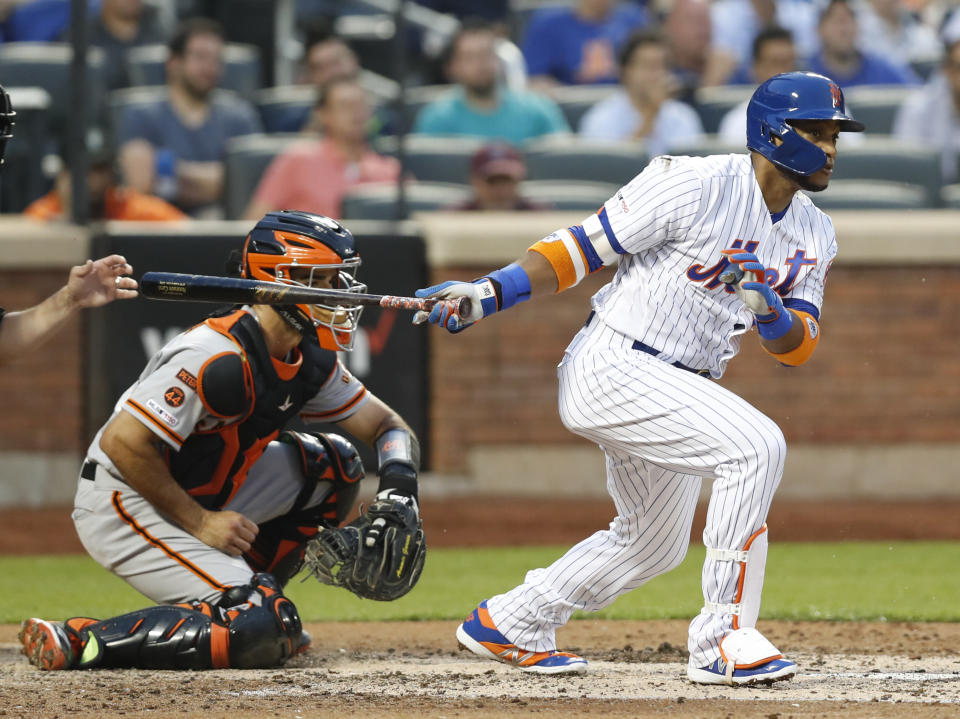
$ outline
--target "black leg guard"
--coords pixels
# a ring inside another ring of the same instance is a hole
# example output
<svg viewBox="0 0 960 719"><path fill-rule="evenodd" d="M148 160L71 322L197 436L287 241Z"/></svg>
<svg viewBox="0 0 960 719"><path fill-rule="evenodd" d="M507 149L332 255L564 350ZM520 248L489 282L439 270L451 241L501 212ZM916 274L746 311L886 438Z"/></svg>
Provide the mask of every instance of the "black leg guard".
<svg viewBox="0 0 960 719"><path fill-rule="evenodd" d="M229 632L229 666L233 668L265 668L278 666L284 663L296 653L301 641L302 625L296 608L292 602L283 595L277 581L269 574L256 574L249 586L240 589L251 589L260 595L260 606L247 602L238 606L227 606L232 600L229 591L218 604L227 619Z"/></svg>
<svg viewBox="0 0 960 719"><path fill-rule="evenodd" d="M275 579L267 574L257 574L249 585L231 588L214 606L204 602L188 604L155 606L105 620L70 620L64 625L77 646L75 668L209 669L214 668L269 668L281 665L295 653L300 644L302 628L296 607L282 593Z"/></svg>
<svg viewBox="0 0 960 719"><path fill-rule="evenodd" d="M89 624L78 631L71 629L68 621L68 631L74 631L79 635L82 647L75 668L207 669L211 667L211 642L212 618L201 611L178 605L159 605Z"/></svg>
<svg viewBox="0 0 960 719"><path fill-rule="evenodd" d="M356 450L351 443L339 435L285 431L278 437L280 441L296 446L299 450L305 477L304 486L287 514L260 524L258 535L250 549L243 557L255 571L272 573L283 587L302 567L305 545L317 532L319 526L336 527L346 518L356 501L359 491L359 481L365 475L362 463ZM330 483L331 491L321 503L310 507L305 506L321 482Z"/></svg>

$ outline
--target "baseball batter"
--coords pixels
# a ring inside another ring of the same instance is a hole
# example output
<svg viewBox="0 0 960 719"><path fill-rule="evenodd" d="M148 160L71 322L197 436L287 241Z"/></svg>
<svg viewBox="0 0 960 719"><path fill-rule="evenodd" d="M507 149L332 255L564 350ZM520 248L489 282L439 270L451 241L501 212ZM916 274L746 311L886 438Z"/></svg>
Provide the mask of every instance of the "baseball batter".
<svg viewBox="0 0 960 719"><path fill-rule="evenodd" d="M416 438L404 421L343 368L336 351L351 348L361 308L324 305L252 306L228 310L177 336L150 360L137 381L119 398L112 416L92 441L80 474L73 517L80 540L94 559L159 605L109 619L73 618L62 623L31 619L23 623L20 638L29 661L43 669L118 667L201 669L278 666L309 645L295 606L283 594L283 585L301 568L307 550L335 584L336 575L358 576L353 567L394 566L396 556L406 560L387 582L405 579L404 592L420 577L424 548L417 507L419 454ZM248 235L242 251L242 273L245 277L363 292L354 275L360 263L350 231L328 217L285 211L267 214ZM353 444L336 434L281 431L287 421L298 415L307 421L335 422L378 450L379 492L363 517L338 530L353 505L364 470ZM400 594L379 595L381 576L365 573L366 585L348 586L362 596L394 598Z"/></svg>
<svg viewBox="0 0 960 719"><path fill-rule="evenodd" d="M482 602L456 630L460 645L480 655L540 673L585 672L585 659L556 649L555 632L577 610L597 610L683 561L702 478L714 480L703 538L707 551L702 573L703 609L689 625L687 677L701 684L747 684L790 679L797 668L756 629L767 553L766 517L784 468L786 442L776 423L714 381L737 352L744 334L756 326L762 347L783 365L798 365L809 359L820 337L819 322L826 273L837 250L832 222L797 190L820 191L827 187L836 159L839 132L864 130L846 114L842 90L826 76L790 72L769 79L755 91L748 108L748 155L658 157L593 215L534 244L522 259L471 283L448 282L419 291L422 296L473 298L475 311L468 318L452 315L448 305L415 316L455 331L537 294L563 291L605 265L618 264L614 279L593 296L587 322L566 350L558 369L560 416L570 430L597 443L606 455L607 487L618 513L609 528L583 540L549 567L530 571L521 586ZM744 274L730 286L719 279L732 269Z"/></svg>

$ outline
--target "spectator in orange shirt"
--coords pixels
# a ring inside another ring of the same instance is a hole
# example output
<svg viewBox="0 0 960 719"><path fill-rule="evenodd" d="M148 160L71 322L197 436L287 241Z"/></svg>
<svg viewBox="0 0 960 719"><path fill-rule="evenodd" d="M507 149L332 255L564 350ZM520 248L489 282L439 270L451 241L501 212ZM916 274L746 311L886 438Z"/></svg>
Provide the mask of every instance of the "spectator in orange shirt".
<svg viewBox="0 0 960 719"><path fill-rule="evenodd" d="M350 188L363 184L379 182L397 182L401 168L396 159L377 154L368 146L367 129L372 110L366 91L353 79L339 79L331 82L319 94L315 110L317 125L322 128L322 136L297 142L274 160L265 172L244 215L245 219L258 219L268 212L283 209L291 209L340 218L342 198Z"/></svg>
<svg viewBox="0 0 960 719"><path fill-rule="evenodd" d="M112 150L105 148L90 152L87 184L89 201L89 219L94 220L164 221L182 220L188 218L183 212L161 198L118 185L115 173L115 155ZM65 163L58 173L52 191L27 206L23 213L26 217L41 221L69 221L72 196L72 185L69 167Z"/></svg>

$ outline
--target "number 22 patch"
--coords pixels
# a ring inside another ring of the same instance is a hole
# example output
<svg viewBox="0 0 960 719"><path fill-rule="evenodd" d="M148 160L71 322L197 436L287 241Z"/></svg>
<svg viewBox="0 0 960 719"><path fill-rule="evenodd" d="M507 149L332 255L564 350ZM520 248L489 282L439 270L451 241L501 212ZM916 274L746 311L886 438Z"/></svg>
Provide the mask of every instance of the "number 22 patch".
<svg viewBox="0 0 960 719"><path fill-rule="evenodd" d="M167 404L173 407L179 407L183 403L185 396L184 391L178 387L174 386L168 388L164 394L164 398Z"/></svg>

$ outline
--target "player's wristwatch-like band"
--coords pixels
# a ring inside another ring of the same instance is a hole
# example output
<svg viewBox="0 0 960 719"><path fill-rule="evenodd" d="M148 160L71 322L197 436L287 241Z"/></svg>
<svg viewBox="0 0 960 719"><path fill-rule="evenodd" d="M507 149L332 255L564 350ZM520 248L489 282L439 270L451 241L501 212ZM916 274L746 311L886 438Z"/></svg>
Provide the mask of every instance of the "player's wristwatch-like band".
<svg viewBox="0 0 960 719"><path fill-rule="evenodd" d="M380 479L378 494L386 490L394 490L411 495L415 500L418 496L418 474L420 463L420 451L418 439L405 428L392 428L380 435L375 442L378 462L378 472Z"/></svg>
<svg viewBox="0 0 960 719"><path fill-rule="evenodd" d="M484 317L513 306L530 298L531 292L530 280L525 270L516 263L511 263L505 267L495 271L486 276L474 281L480 288L481 303Z"/></svg>
<svg viewBox="0 0 960 719"><path fill-rule="evenodd" d="M781 310L772 312L766 315L756 315L757 329L761 337L767 340L774 340L779 339L787 334L793 326L794 320L794 314L788 309L781 306Z"/></svg>

